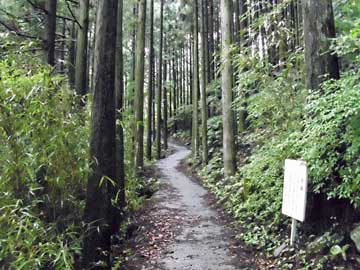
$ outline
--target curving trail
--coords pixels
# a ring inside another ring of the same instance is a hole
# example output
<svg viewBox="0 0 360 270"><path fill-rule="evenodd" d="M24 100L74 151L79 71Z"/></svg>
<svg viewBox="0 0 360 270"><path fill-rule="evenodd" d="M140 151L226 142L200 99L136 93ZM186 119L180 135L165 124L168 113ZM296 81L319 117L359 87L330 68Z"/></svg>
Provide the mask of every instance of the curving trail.
<svg viewBox="0 0 360 270"><path fill-rule="evenodd" d="M163 211L181 212L186 221L181 222L179 233L175 238L174 242L165 248L164 255L160 257L158 262L164 269L175 270L231 270L236 269L234 262L234 257L230 253L230 243L229 234L223 226L218 221L219 217L217 212L210 207L204 197L208 193L205 189L191 180L181 172L177 168L181 161L191 153L184 147L173 144L170 146L175 148L176 152L158 163L158 167L163 176L162 181L170 186L173 191L172 196L168 196L165 190L161 190L155 195L162 207Z"/></svg>
<svg viewBox="0 0 360 270"><path fill-rule="evenodd" d="M174 153L156 164L160 175L160 190L151 198L137 217L138 230L131 244L134 253L129 258L124 270L237 270L247 270L268 269L260 265L256 253L244 247L238 242L234 240L234 233L227 223L228 218L220 211L214 208L213 200L206 190L183 173L179 167L181 161L190 155L190 151L182 146L171 144L171 148L175 149Z"/></svg>

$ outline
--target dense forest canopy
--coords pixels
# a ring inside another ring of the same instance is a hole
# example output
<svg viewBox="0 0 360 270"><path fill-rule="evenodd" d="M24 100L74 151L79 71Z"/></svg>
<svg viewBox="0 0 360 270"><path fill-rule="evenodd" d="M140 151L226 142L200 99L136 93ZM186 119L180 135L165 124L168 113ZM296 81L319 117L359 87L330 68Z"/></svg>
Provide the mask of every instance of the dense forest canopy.
<svg viewBox="0 0 360 270"><path fill-rule="evenodd" d="M307 161L309 180L306 220L299 229L299 240L296 248L287 250L272 261L273 269L358 269L360 265L360 211L360 0L17 0L0 0L0 268L5 270L38 269L119 269L126 264L127 240L134 216L160 185L148 173L156 160L162 159L174 151L171 141L191 146L191 156L185 161L190 170L213 194L234 220L240 242L268 257L288 238L290 221L281 211L285 158Z"/></svg>

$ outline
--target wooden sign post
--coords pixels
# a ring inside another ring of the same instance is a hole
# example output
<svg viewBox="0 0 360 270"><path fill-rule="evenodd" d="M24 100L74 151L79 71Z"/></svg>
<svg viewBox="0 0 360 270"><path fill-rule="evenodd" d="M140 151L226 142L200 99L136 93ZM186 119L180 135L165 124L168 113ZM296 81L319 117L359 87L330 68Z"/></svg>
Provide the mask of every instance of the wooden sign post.
<svg viewBox="0 0 360 270"><path fill-rule="evenodd" d="M306 210L307 192L308 178L307 167L306 162L299 160L294 160L286 159L285 162L284 185L283 192L282 213L292 218L291 234L290 243L292 247L295 242L297 234L297 221L303 222L305 219Z"/></svg>

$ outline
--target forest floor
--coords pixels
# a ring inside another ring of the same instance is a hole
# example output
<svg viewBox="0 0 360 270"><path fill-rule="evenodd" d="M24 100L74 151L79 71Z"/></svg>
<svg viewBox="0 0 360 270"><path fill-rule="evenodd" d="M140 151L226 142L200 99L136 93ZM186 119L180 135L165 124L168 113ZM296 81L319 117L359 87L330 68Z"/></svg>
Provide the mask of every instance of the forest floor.
<svg viewBox="0 0 360 270"><path fill-rule="evenodd" d="M136 230L133 237L128 241L130 252L123 270L136 270L213 270L270 269L271 262L268 261L255 251L245 247L242 243L235 239L236 230L232 226L232 220L216 202L215 198L198 183L182 172L181 161L187 158L191 152L186 148L175 144L170 145L174 150L172 154L155 164L160 174L160 189L135 216Z"/></svg>

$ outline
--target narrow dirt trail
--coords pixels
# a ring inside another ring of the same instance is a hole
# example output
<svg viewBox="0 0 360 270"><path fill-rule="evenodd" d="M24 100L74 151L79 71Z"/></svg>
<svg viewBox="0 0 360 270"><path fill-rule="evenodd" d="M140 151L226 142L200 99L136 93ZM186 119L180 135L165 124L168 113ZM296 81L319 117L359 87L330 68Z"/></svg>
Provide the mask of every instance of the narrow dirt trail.
<svg viewBox="0 0 360 270"><path fill-rule="evenodd" d="M209 201L209 193L202 187L179 170L180 162L190 155L190 151L181 145L170 144L176 151L171 155L157 163L160 174L160 190L154 195L138 218L139 228L136 239L132 245L136 254L130 259L129 265L123 269L164 270L226 270L261 269L256 262L254 253L241 246L233 239L233 233L226 223L222 214Z"/></svg>

